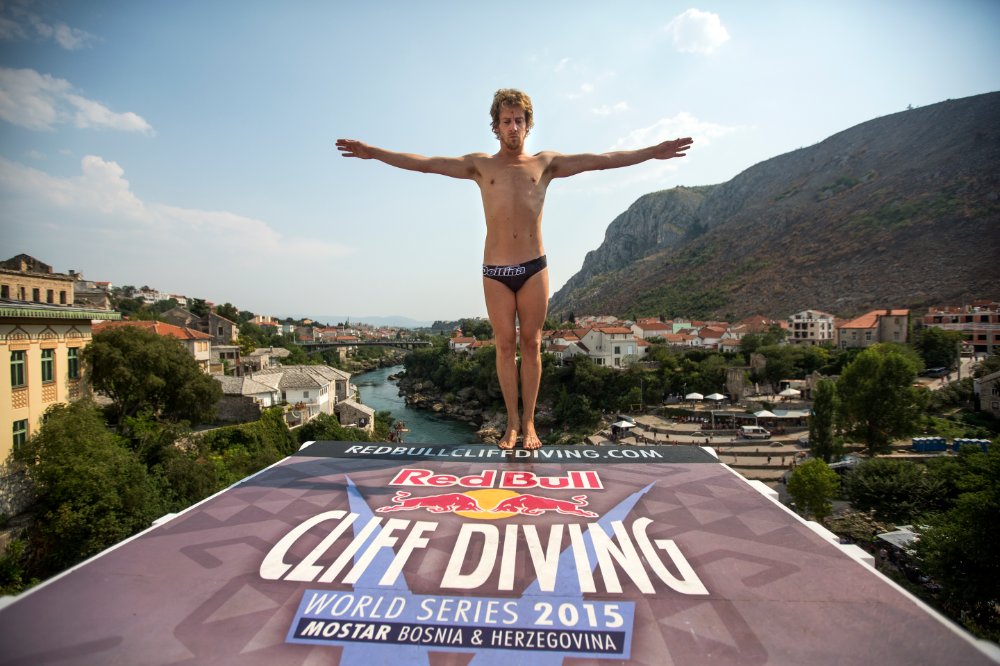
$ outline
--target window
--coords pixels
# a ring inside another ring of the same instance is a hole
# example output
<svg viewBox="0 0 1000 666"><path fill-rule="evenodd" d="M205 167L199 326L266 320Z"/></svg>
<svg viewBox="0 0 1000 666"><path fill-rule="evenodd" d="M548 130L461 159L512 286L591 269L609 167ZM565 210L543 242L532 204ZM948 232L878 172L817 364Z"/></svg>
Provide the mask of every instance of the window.
<svg viewBox="0 0 1000 666"><path fill-rule="evenodd" d="M46 302L50 304L54 304L54 290L50 289L49 288L46 292Z"/></svg>
<svg viewBox="0 0 1000 666"><path fill-rule="evenodd" d="M54 381L54 349L43 349L41 352L41 378L43 383L46 383Z"/></svg>
<svg viewBox="0 0 1000 666"><path fill-rule="evenodd" d="M60 304L64 304L63 305L67 304L67 298L66 291L60 291Z"/></svg>
<svg viewBox="0 0 1000 666"><path fill-rule="evenodd" d="M10 297L10 290L9 285L2 285L0 288L0 298L9 299Z"/></svg>
<svg viewBox="0 0 1000 666"><path fill-rule="evenodd" d="M307 399L310 397L310 392L307 390L303 392L303 397Z"/></svg>
<svg viewBox="0 0 1000 666"><path fill-rule="evenodd" d="M11 377L11 388L21 387L26 385L25 365L25 351L12 351L10 363Z"/></svg>
<svg viewBox="0 0 1000 666"><path fill-rule="evenodd" d="M13 424L13 448L16 450L27 441L28 423L27 419L12 422Z"/></svg>
<svg viewBox="0 0 1000 666"><path fill-rule="evenodd" d="M32 300L35 302L40 302L41 299L40 290L39 288L33 288L32 291Z"/></svg>
<svg viewBox="0 0 1000 666"><path fill-rule="evenodd" d="M67 353L67 367L69 379L79 379L80 375L79 360L79 348L68 348Z"/></svg>

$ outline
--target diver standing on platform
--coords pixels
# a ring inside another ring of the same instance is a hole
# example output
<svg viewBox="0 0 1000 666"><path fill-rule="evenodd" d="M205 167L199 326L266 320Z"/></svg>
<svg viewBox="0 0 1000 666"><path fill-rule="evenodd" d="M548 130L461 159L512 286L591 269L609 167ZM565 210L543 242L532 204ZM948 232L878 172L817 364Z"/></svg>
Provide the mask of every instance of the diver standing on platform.
<svg viewBox="0 0 1000 666"><path fill-rule="evenodd" d="M625 167L650 160L683 157L692 143L692 138L675 139L642 149L595 154L563 154L547 151L530 155L525 152L525 140L533 124L533 108L529 96L515 89L497 90L491 107L492 129L500 144L497 154L474 153L459 157L433 157L389 151L351 139L338 139L336 145L344 157L374 159L399 168L475 181L480 187L487 229L483 259L483 286L488 315L495 334L497 373L507 412L507 430L499 443L500 449L513 449L520 434L525 449L537 449L542 445L533 423L541 375L541 334L548 306L548 271L541 233L542 212L547 187L554 178L564 178L588 171ZM515 355L520 341L521 366L519 374ZM518 416L518 384L523 412Z"/></svg>

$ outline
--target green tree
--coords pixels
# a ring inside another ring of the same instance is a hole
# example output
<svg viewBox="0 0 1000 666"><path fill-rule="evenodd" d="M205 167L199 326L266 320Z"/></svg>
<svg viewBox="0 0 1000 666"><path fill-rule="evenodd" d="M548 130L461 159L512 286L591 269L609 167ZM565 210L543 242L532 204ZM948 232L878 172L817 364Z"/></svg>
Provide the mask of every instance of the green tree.
<svg viewBox="0 0 1000 666"><path fill-rule="evenodd" d="M241 355L246 356L250 354L258 348L256 341L252 338L241 334L238 338L237 342L240 348Z"/></svg>
<svg viewBox="0 0 1000 666"><path fill-rule="evenodd" d="M320 414L299 428L296 434L299 442L330 440L337 441L371 441L371 437L365 431L358 428L345 428L339 422L336 416L325 414Z"/></svg>
<svg viewBox="0 0 1000 666"><path fill-rule="evenodd" d="M837 496L839 489L839 478L836 472L830 469L825 462L817 458L813 458L798 466L789 479L787 488L796 505L822 522L832 511L832 500Z"/></svg>
<svg viewBox="0 0 1000 666"><path fill-rule="evenodd" d="M1000 530L1000 441L995 439L988 453L961 453L959 457L962 471L957 481L961 492L951 508L928 519L916 547L926 572L942 585L941 595L947 607L956 615L961 617L968 628L978 635L995 641L1000 640L1000 560L997 556L996 536Z"/></svg>
<svg viewBox="0 0 1000 666"><path fill-rule="evenodd" d="M208 315L211 310L210 307L204 299L194 298L188 303L188 311L197 316L202 317Z"/></svg>
<svg viewBox="0 0 1000 666"><path fill-rule="evenodd" d="M69 566L104 549L146 527L163 512L163 506L155 484L144 465L129 451L118 436L108 430L99 409L90 401L77 401L70 404L58 404L48 409L43 427L15 454L26 466L27 472L36 489L39 520L33 533L33 550L39 572L48 574Z"/></svg>
<svg viewBox="0 0 1000 666"><path fill-rule="evenodd" d="M956 331L949 331L933 326L920 329L915 333L913 344L920 355L926 367L930 368L939 367L951 368L956 367L959 359L959 348L964 338L963 333Z"/></svg>
<svg viewBox="0 0 1000 666"><path fill-rule="evenodd" d="M813 398L813 412L809 422L809 443L812 456L828 463L841 456L842 451L842 444L835 435L835 425L839 403L835 383L827 378L818 382Z"/></svg>
<svg viewBox="0 0 1000 666"><path fill-rule="evenodd" d="M235 323L240 323L240 312L232 303L227 302L222 305L215 307L215 313L220 316L225 318Z"/></svg>
<svg viewBox="0 0 1000 666"><path fill-rule="evenodd" d="M897 345L878 344L865 350L844 370L837 383L837 392L841 400L841 424L845 431L864 442L870 456L889 451L893 439L910 435L917 427L926 398L923 391L912 386L915 379L917 362Z"/></svg>
<svg viewBox="0 0 1000 666"><path fill-rule="evenodd" d="M186 348L175 338L160 335L133 326L119 326L98 333L84 350L83 357L90 369L90 375L94 388L112 400L111 412L116 426L121 431L125 419L146 412L158 419L179 420L199 423L212 419L216 405L222 394L220 384L203 372Z"/></svg>
<svg viewBox="0 0 1000 666"><path fill-rule="evenodd" d="M973 372L973 377L979 378L1000 370L1000 353L994 353L978 364Z"/></svg>
<svg viewBox="0 0 1000 666"><path fill-rule="evenodd" d="M944 487L943 481L927 474L925 468L910 461L885 458L873 458L862 463L847 475L844 484L846 494L855 508L867 511L872 509L879 519L890 521L909 521L940 506L940 501Z"/></svg>

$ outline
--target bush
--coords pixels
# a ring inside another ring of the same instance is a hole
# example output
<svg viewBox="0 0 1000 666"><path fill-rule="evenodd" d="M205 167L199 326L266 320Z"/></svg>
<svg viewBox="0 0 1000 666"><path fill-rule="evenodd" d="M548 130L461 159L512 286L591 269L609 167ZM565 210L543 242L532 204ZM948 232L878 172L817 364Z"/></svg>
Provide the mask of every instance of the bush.
<svg viewBox="0 0 1000 666"><path fill-rule="evenodd" d="M928 474L926 468L909 461L878 458L863 462L845 477L845 492L854 507L861 510L872 510L878 518L889 521L908 522L921 515L940 508L944 492L944 483L942 479Z"/></svg>
<svg viewBox="0 0 1000 666"><path fill-rule="evenodd" d="M153 520L163 514L163 505L155 482L145 467L128 449L121 439L108 430L99 410L88 400L67 404L56 404L47 411L44 426L15 455L26 465L27 473L36 488L39 520L33 533L33 555L40 570L47 573L70 566L149 526Z"/></svg>

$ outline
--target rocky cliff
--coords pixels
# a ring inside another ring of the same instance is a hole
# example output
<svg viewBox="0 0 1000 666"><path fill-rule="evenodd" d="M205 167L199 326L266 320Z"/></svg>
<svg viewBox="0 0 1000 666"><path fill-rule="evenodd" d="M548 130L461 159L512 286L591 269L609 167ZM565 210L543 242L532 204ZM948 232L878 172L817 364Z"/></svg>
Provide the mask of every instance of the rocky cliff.
<svg viewBox="0 0 1000 666"><path fill-rule="evenodd" d="M724 184L701 187L682 187L643 196L610 224L603 245L588 254L581 270L552 297L551 313L609 313L627 316L653 315L737 318L756 313L780 318L806 308L818 308L844 317L877 307L921 307L932 304L1000 296L1000 93L991 93L910 110L866 122L811 146L757 164Z"/></svg>

